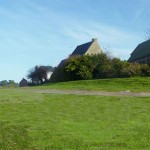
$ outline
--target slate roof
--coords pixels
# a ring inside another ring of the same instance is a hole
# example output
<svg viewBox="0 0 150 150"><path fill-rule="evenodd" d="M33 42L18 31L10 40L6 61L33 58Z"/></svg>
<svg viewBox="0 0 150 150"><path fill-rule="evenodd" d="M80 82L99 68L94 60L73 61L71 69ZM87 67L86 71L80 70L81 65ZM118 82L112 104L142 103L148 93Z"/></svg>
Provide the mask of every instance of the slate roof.
<svg viewBox="0 0 150 150"><path fill-rule="evenodd" d="M97 38L93 38L91 41L77 46L76 48L69 57L71 56L75 56L79 55L82 56L86 54L90 54L88 55L93 54L97 54L102 51L97 41ZM68 59L68 58L63 60L59 63L58 67L63 67L65 63Z"/></svg>
<svg viewBox="0 0 150 150"><path fill-rule="evenodd" d="M27 80L23 78L20 82L19 85L19 86L23 87L24 86L28 86L28 81Z"/></svg>
<svg viewBox="0 0 150 150"><path fill-rule="evenodd" d="M67 60L68 59L65 59L61 61L58 66L61 67L63 67L65 63Z"/></svg>
<svg viewBox="0 0 150 150"><path fill-rule="evenodd" d="M92 44L93 42L92 41L78 46L76 48L71 55L71 56L74 55L84 55Z"/></svg>
<svg viewBox="0 0 150 150"><path fill-rule="evenodd" d="M128 61L130 62L135 61L142 58L149 56L150 56L150 40L148 40L138 45L133 52L132 52L130 57Z"/></svg>

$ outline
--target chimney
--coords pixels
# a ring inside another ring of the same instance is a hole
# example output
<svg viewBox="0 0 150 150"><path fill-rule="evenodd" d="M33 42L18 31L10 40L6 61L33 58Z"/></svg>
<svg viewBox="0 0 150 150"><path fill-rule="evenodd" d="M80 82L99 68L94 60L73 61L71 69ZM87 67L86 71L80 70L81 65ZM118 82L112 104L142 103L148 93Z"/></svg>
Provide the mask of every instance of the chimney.
<svg viewBox="0 0 150 150"><path fill-rule="evenodd" d="M97 41L97 38L93 38L92 41L92 42Z"/></svg>

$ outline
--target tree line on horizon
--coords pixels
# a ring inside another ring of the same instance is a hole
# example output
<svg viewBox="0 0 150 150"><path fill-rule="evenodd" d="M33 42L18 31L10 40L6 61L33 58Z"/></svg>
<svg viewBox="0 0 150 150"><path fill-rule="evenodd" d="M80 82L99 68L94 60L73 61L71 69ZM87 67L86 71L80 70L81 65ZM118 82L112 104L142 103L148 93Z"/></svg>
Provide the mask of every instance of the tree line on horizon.
<svg viewBox="0 0 150 150"><path fill-rule="evenodd" d="M18 82L17 84L14 80L8 80L10 81L5 80L1 80L3 81L0 81L0 86L3 87L17 87L18 86Z"/></svg>

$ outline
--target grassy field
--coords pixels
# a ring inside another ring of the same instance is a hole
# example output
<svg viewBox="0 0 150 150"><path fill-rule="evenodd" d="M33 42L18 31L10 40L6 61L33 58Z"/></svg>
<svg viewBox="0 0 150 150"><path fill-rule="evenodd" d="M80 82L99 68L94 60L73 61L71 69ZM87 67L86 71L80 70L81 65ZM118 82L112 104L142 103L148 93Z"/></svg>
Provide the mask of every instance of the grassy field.
<svg viewBox="0 0 150 150"><path fill-rule="evenodd" d="M0 149L5 150L126 150L130 149L141 150L150 150L150 98L118 97L87 96L69 95L42 94L29 92L29 91L17 89L1 89L0 92Z"/></svg>
<svg viewBox="0 0 150 150"><path fill-rule="evenodd" d="M52 83L37 87L35 88L50 89L69 89L74 90L72 89L91 90L109 91L124 91L129 90L135 92L150 92L150 77L145 77L141 78L135 77L137 78L124 78L108 79L90 80L76 81L68 82Z"/></svg>

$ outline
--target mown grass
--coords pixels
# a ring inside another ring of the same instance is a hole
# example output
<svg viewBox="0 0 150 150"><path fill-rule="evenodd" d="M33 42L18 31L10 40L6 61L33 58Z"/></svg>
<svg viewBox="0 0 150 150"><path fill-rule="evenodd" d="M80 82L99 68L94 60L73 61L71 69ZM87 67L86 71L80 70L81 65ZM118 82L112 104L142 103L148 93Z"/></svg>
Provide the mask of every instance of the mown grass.
<svg viewBox="0 0 150 150"><path fill-rule="evenodd" d="M0 149L9 150L29 150L33 149L40 150L96 150L100 149L105 150L119 150L123 149L150 150L150 145L149 141L150 139L150 98L118 97L89 96L67 95L44 94L34 93L27 91L22 91L18 89L6 89L4 90L0 90Z"/></svg>
<svg viewBox="0 0 150 150"><path fill-rule="evenodd" d="M64 89L62 90L68 89L72 90L76 89L85 90L91 90L108 91L124 91L129 90L135 92L142 92L140 91L146 92L150 92L150 77L138 77L134 78L123 78L107 79L89 80L74 81L68 82L52 83L46 84L42 86L33 87L33 88L50 89Z"/></svg>
<svg viewBox="0 0 150 150"><path fill-rule="evenodd" d="M27 127L27 126L15 124L11 125L11 123L10 122L2 121L0 123L0 149L3 150L13 150L30 149L31 139L28 134Z"/></svg>

